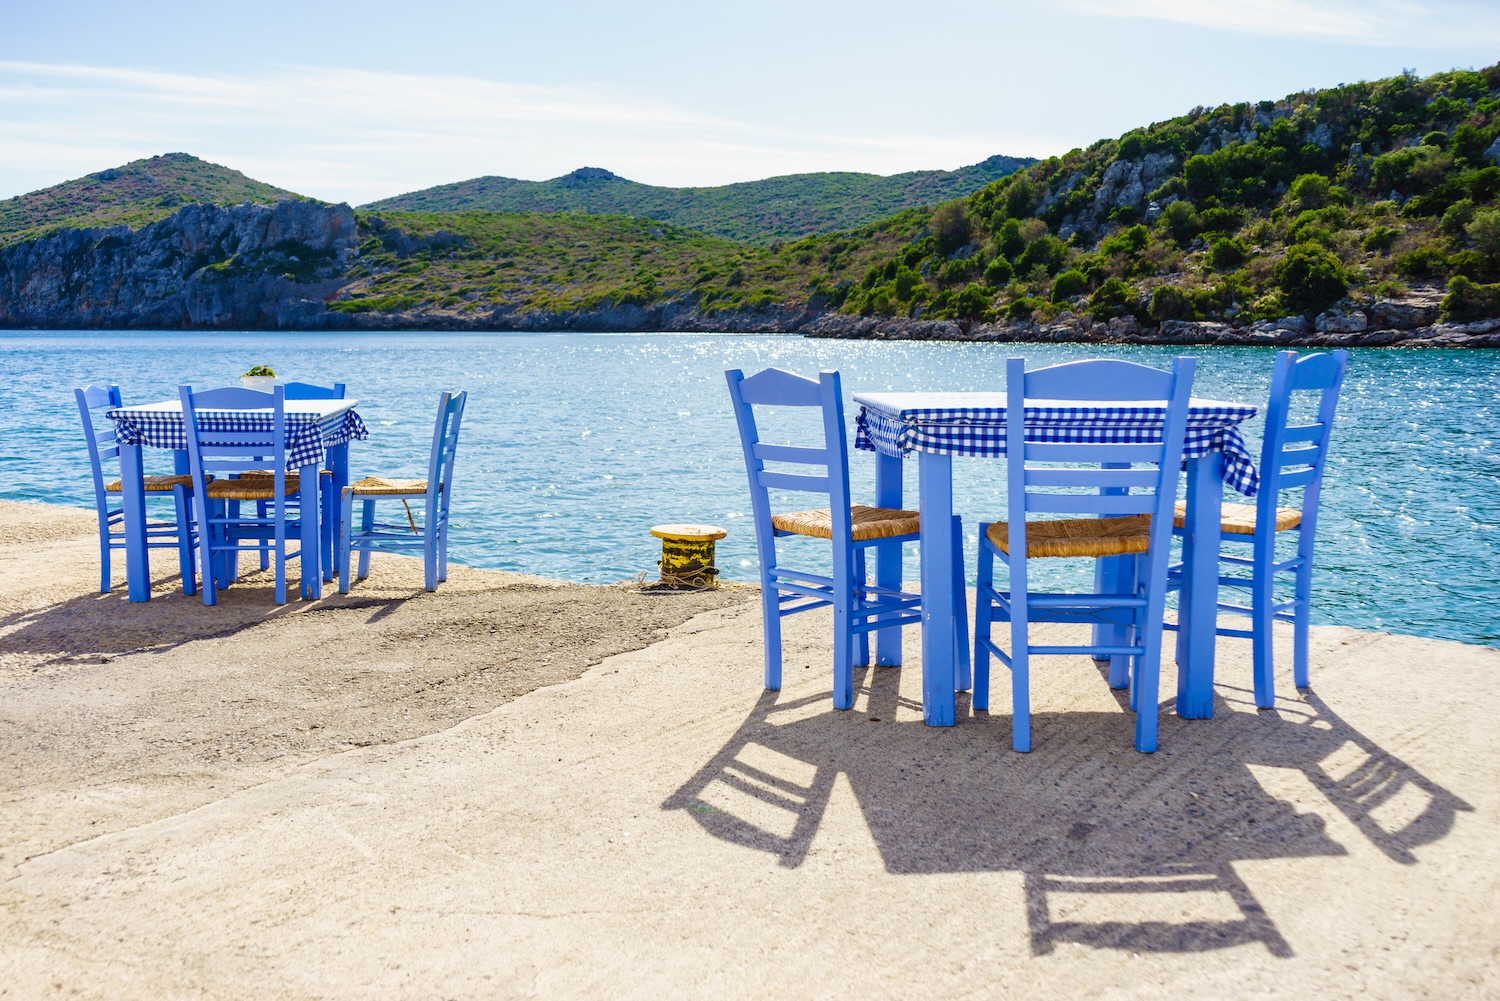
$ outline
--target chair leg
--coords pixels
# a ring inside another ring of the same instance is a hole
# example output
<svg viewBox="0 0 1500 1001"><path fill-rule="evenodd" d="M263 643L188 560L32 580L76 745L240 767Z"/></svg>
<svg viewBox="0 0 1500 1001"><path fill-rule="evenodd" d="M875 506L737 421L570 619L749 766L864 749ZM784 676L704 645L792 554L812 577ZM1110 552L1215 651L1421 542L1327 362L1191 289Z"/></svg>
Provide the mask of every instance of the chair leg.
<svg viewBox="0 0 1500 1001"><path fill-rule="evenodd" d="M275 579L275 603L279 605L285 604L287 599L286 588L286 534L287 520L285 516L285 501L278 506L273 528ZM267 552L262 548L262 569L266 566ZM258 502L258 509L264 511L264 502Z"/></svg>
<svg viewBox="0 0 1500 1001"><path fill-rule="evenodd" d="M111 550L110 533L107 521L101 517L100 524L100 559L101 565L100 594L110 594L112 584L111 575Z"/></svg>
<svg viewBox="0 0 1500 1001"><path fill-rule="evenodd" d="M847 710L853 706L853 681L852 672L856 641L853 629L855 590L852 543L847 543L842 547L835 545L833 561L834 599L833 606L834 654L833 704L836 709Z"/></svg>
<svg viewBox="0 0 1500 1001"><path fill-rule="evenodd" d="M211 501L196 492L195 509L197 513L199 545L199 564L202 569L201 578L201 588L203 604L209 606L215 605L217 600L217 591L220 583L219 566L213 550L218 529L210 519L210 505L214 505L215 514L221 502Z"/></svg>
<svg viewBox="0 0 1500 1001"><path fill-rule="evenodd" d="M336 569L336 531L335 514L336 500L333 492L331 478L326 478L320 475L318 491L321 511L320 540L324 582L331 582L335 579Z"/></svg>
<svg viewBox="0 0 1500 1001"><path fill-rule="evenodd" d="M1299 546L1299 554L1303 557L1301 565L1296 569L1293 613L1294 639L1294 685L1301 690L1310 686L1309 656L1312 559L1311 546Z"/></svg>
<svg viewBox="0 0 1500 1001"><path fill-rule="evenodd" d="M989 647L993 606L990 595L993 585L993 558L986 536L989 524L980 524L979 529L979 541L976 560L976 595L973 652L973 691L971 703L975 711L987 711L989 707L990 662L991 654Z"/></svg>
<svg viewBox="0 0 1500 1001"><path fill-rule="evenodd" d="M338 592L348 594L350 587L351 535L352 530L353 500L352 492L346 487L343 492L340 504L340 511L337 538Z"/></svg>
<svg viewBox="0 0 1500 1001"><path fill-rule="evenodd" d="M424 581L425 589L429 592L436 592L438 579L438 565L436 543L436 527L428 524L424 529Z"/></svg>
<svg viewBox="0 0 1500 1001"><path fill-rule="evenodd" d="M361 529L361 535L368 535L373 529L375 518L375 500L368 499L363 502ZM357 578L362 580L368 577L371 555L371 549L361 547L360 552Z"/></svg>
<svg viewBox="0 0 1500 1001"><path fill-rule="evenodd" d="M855 585L851 592L851 608L857 605L864 596L864 589L868 582L866 562L866 550L857 548L853 554L854 563ZM853 665L863 668L870 664L870 631L860 631L854 638ZM851 628L855 616L851 613Z"/></svg>
<svg viewBox="0 0 1500 1001"><path fill-rule="evenodd" d="M177 532L180 572L182 580L183 593L188 596L196 594L196 576L193 549L192 520L189 500L184 487L179 485L172 488L177 521Z"/></svg>
<svg viewBox="0 0 1500 1001"><path fill-rule="evenodd" d="M1029 690L1029 648L1027 612L1024 597L1018 600L1014 572L1012 572L1011 597L1011 664L1013 731L1013 751L1028 752L1032 749Z"/></svg>
<svg viewBox="0 0 1500 1001"><path fill-rule="evenodd" d="M761 586L763 613L764 680L766 690L780 690L782 686L782 656L781 623L779 591L768 575L763 572Z"/></svg>
<svg viewBox="0 0 1500 1001"><path fill-rule="evenodd" d="M1252 651L1254 699L1258 708L1273 708L1275 701L1273 634L1274 611L1274 534L1269 532L1252 536L1253 560L1251 587Z"/></svg>
<svg viewBox="0 0 1500 1001"><path fill-rule="evenodd" d="M961 517L953 516L953 569L954 606L952 611L955 642L955 657L957 690L968 691L973 687L973 675L969 639L963 546L964 542Z"/></svg>
<svg viewBox="0 0 1500 1001"><path fill-rule="evenodd" d="M448 517L446 510L441 517L437 546L438 582L445 582L447 578Z"/></svg>
<svg viewBox="0 0 1500 1001"><path fill-rule="evenodd" d="M1136 749L1146 754L1157 749L1160 709L1160 675L1162 655L1166 565L1170 552L1169 546L1167 553L1148 554L1135 562L1140 568L1137 586L1145 592L1146 602L1136 621L1135 632L1142 651L1136 661L1131 681L1132 706L1136 713Z"/></svg>

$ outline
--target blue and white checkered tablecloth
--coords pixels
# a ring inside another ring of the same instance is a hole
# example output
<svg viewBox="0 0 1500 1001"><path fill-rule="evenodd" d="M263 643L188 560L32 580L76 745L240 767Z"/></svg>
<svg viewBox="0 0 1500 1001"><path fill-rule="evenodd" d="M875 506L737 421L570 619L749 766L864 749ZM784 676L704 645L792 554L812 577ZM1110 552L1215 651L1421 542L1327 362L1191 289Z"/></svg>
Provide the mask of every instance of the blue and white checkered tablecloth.
<svg viewBox="0 0 1500 1001"><path fill-rule="evenodd" d="M286 412L287 442L287 469L294 470L305 464L322 464L326 447L368 438L368 431L361 417L353 410L327 417L317 413ZM114 421L121 444L180 450L187 449L186 425L182 412L150 408L135 409L126 407L108 410L105 415ZM270 412L198 411L199 431L208 442L213 431L270 431L274 425Z"/></svg>
<svg viewBox="0 0 1500 1001"><path fill-rule="evenodd" d="M862 404L856 420L856 447L900 458L914 451L942 454L997 457L1006 455L1004 394L886 393L868 395L879 400L865 403L857 393L854 401ZM1025 409L1030 441L1038 443L1151 443L1160 442L1166 407L1148 402L1110 405L1085 405L1074 402L1040 400ZM1216 450L1224 452L1224 483L1243 495L1253 496L1258 486L1258 472L1237 426L1256 415L1257 407L1242 404L1194 399L1189 411L1184 449L1185 458L1197 458ZM902 396L919 405L904 406Z"/></svg>

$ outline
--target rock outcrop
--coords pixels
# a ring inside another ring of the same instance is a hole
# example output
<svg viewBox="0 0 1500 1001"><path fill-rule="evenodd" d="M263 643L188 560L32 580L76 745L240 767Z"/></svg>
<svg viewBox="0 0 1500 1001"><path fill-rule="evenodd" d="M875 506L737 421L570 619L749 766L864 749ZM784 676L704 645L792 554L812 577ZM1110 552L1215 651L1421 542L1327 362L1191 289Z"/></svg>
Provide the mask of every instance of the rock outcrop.
<svg viewBox="0 0 1500 1001"><path fill-rule="evenodd" d="M145 329L298 329L329 324L324 298L339 287L344 269L357 252L355 217L348 205L328 206L308 201L284 200L273 205L247 204L230 207L190 204L168 218L133 232L124 226L105 229L69 230L0 250L0 324L7 327Z"/></svg>

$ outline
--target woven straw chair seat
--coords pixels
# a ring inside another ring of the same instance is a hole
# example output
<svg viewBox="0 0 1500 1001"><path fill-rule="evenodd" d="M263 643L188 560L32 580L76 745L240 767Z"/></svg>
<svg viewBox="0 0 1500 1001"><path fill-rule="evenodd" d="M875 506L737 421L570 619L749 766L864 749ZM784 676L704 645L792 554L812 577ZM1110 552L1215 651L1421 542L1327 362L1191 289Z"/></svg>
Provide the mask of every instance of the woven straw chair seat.
<svg viewBox="0 0 1500 1001"><path fill-rule="evenodd" d="M426 494L428 487L427 479L415 480L402 480L371 476L349 484L353 495L379 496Z"/></svg>
<svg viewBox="0 0 1500 1001"><path fill-rule="evenodd" d="M206 485L206 495L212 499L234 500L271 500L275 498L274 481L271 477L252 477L248 479L216 479ZM299 474L288 473L285 478L285 496L289 496L299 490Z"/></svg>
<svg viewBox="0 0 1500 1001"><path fill-rule="evenodd" d="M178 485L191 488L192 484L192 476L184 475L147 475L143 477L144 488L145 492L170 492ZM111 492L120 492L122 487L122 481L117 479L107 483L105 490Z"/></svg>
<svg viewBox="0 0 1500 1001"><path fill-rule="evenodd" d="M1146 553L1149 548L1150 515L1133 515L1124 517L1028 521L1026 525L1027 558L1048 557L1099 557ZM988 527L987 538L1003 552L1009 553L1008 526L1007 522L995 522Z"/></svg>
<svg viewBox="0 0 1500 1001"><path fill-rule="evenodd" d="M893 509L873 508L855 504L851 509L852 533L854 541L858 542L914 534L920 530L919 512ZM801 535L831 540L833 536L831 509L816 509L804 511L773 515L771 521L774 529Z"/></svg>
<svg viewBox="0 0 1500 1001"><path fill-rule="evenodd" d="M1254 535L1256 527L1256 509L1255 505L1224 504L1221 513L1221 532L1229 534ZM1300 525L1302 518L1302 511L1294 508L1278 508L1276 513L1275 532L1287 531ZM1176 505L1174 515L1174 527L1185 528L1186 512L1186 503L1180 500Z"/></svg>

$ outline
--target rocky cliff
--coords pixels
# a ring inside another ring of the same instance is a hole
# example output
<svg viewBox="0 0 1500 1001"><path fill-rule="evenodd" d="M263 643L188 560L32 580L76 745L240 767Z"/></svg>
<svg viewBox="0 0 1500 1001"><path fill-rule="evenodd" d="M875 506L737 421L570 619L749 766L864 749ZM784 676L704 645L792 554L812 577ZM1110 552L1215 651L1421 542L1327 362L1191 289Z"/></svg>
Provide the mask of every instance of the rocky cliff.
<svg viewBox="0 0 1500 1001"><path fill-rule="evenodd" d="M0 327L132 329L298 329L325 325L325 297L340 287L345 269L356 253L356 217L348 205L328 206L308 201L288 200L271 205L247 204L229 207L190 204L168 218L134 231L124 227L66 230L44 238L0 249Z"/></svg>

